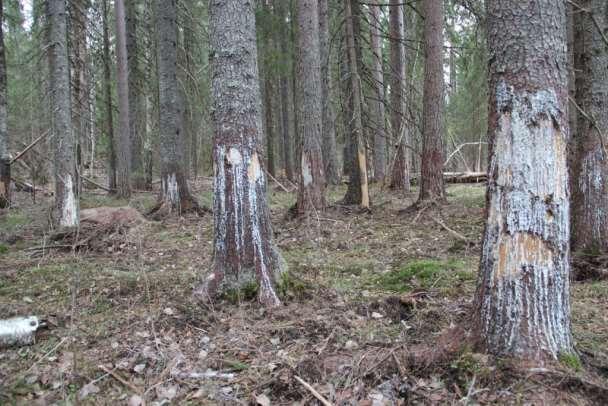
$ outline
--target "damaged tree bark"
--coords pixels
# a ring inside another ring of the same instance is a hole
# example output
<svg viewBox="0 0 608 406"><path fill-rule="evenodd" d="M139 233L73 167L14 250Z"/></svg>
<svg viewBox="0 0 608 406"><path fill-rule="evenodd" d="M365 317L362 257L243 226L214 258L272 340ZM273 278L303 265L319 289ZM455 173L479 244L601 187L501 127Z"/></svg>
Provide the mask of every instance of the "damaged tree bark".
<svg viewBox="0 0 608 406"><path fill-rule="evenodd" d="M202 285L195 293L203 299L209 299L222 294L256 290L260 303L269 306L277 306L281 303L274 287L285 268L285 264L273 241L268 205L266 199L266 181L261 158L258 152L262 127L261 100L258 73L254 5L254 1L230 0L214 0L210 5L210 30L213 107L213 118L215 126L214 145L214 252L213 273L206 278Z"/></svg>
<svg viewBox="0 0 608 406"><path fill-rule="evenodd" d="M475 339L480 348L492 354L538 361L557 358L561 353L571 353L573 348L570 325L569 286L570 255L569 242L569 204L567 158L567 142L569 133L565 1L545 0L487 0L488 42L491 55L489 132L492 140L487 198L487 223L484 236L479 279L475 305Z"/></svg>

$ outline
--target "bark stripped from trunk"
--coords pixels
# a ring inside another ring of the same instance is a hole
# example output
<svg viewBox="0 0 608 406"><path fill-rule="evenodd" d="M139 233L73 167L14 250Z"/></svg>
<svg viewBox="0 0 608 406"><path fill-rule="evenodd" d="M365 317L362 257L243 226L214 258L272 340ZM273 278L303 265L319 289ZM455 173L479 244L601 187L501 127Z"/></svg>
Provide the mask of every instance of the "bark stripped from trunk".
<svg viewBox="0 0 608 406"><path fill-rule="evenodd" d="M589 12L574 11L576 90L576 102L583 111L576 120L578 129L574 139L575 146L574 177L571 183L573 187L573 249L595 254L608 253L608 188L608 86L608 45L604 41L602 32L608 32L608 7L604 0L584 0L576 3ZM600 28L595 26L594 17Z"/></svg>
<svg viewBox="0 0 608 406"><path fill-rule="evenodd" d="M207 277L202 286L196 293L205 299L231 291L240 291L244 288L257 287L259 302L269 306L278 306L280 301L274 287L285 267L284 263L273 241L269 212L266 200L266 180L258 151L259 133L262 129L261 99L258 75L254 5L254 1L230 0L214 0L210 6L210 31L212 78L212 88L214 103L213 117L215 125L214 148L214 256L213 273Z"/></svg>
<svg viewBox="0 0 608 406"><path fill-rule="evenodd" d="M77 194L77 183L75 156L75 145L71 119L71 101L68 52L67 45L67 16L65 0L48 0L47 5L47 20L49 24L49 53L52 123L54 152L55 192L55 203L54 222L60 227L75 227L79 225L79 208Z"/></svg>
<svg viewBox="0 0 608 406"><path fill-rule="evenodd" d="M539 361L558 357L560 353L569 353L573 350L570 329L569 282L569 203L567 161L568 124L565 2L550 0L492 0L487 2L489 48L492 56L490 66L490 113L489 126L492 142L490 158L486 228L484 237L476 302L475 333L482 349L494 354Z"/></svg>
<svg viewBox="0 0 608 406"><path fill-rule="evenodd" d="M3 21L3 1L0 0L0 208L4 208L9 207L11 202L10 189L10 165L9 142L8 133L7 86L6 65L4 39L4 30L2 25Z"/></svg>
<svg viewBox="0 0 608 406"><path fill-rule="evenodd" d="M425 54L425 75L424 79L422 139L421 176L419 202L429 201L440 202L445 200L445 190L442 176L444 159L443 142L444 75L443 66L443 0L427 0L423 4L425 19L424 24Z"/></svg>
<svg viewBox="0 0 608 406"><path fill-rule="evenodd" d="M374 181L383 183L386 176L387 147L385 125L384 90L383 56L382 45L382 36L380 28L382 23L381 18L381 6L372 5L370 8L370 33L372 49L372 54L373 63L372 72L374 80L375 100L373 101L372 112L374 119L373 154L374 174Z"/></svg>
<svg viewBox="0 0 608 406"><path fill-rule="evenodd" d="M322 98L319 44L319 32L317 0L302 0L297 2L298 33L297 102L298 131L301 142L301 159L297 208L298 215L324 209L326 205L325 194L325 178L322 154Z"/></svg>

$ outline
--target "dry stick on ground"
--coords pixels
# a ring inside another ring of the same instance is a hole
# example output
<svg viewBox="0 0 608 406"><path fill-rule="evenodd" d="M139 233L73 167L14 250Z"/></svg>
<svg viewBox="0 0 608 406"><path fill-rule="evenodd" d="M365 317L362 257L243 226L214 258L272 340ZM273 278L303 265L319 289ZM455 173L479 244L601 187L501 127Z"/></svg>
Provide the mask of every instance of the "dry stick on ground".
<svg viewBox="0 0 608 406"><path fill-rule="evenodd" d="M142 404L145 406L144 391L138 388L131 383L127 381L119 375L112 370L109 369L102 365L99 365L98 368L110 375L118 381L134 392L142 398Z"/></svg>
<svg viewBox="0 0 608 406"><path fill-rule="evenodd" d="M294 376L295 379L310 392L316 398L325 406L333 406L333 404L326 399L309 384L301 378L298 376Z"/></svg>
<svg viewBox="0 0 608 406"><path fill-rule="evenodd" d="M282 184L273 176L265 169L265 173L279 186L287 193L292 193Z"/></svg>
<svg viewBox="0 0 608 406"><path fill-rule="evenodd" d="M467 243L471 243L471 241L465 236L450 228L444 223L440 220L432 216L429 216L432 220L454 236Z"/></svg>

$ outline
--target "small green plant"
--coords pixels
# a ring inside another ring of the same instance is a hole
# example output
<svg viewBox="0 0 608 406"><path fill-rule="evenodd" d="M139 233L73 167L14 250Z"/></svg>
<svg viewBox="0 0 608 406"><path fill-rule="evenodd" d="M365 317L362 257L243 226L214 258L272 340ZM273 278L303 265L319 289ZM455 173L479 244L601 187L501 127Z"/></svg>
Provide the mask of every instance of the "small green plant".
<svg viewBox="0 0 608 406"><path fill-rule="evenodd" d="M228 289L222 294L222 298L226 300L231 303L235 304L244 301L249 301L254 300L257 296L258 291L259 287L257 281L249 281L241 286L233 288Z"/></svg>
<svg viewBox="0 0 608 406"><path fill-rule="evenodd" d="M577 372L581 371L583 367L581 361L579 357L576 353L570 353L564 352L558 355L559 360L562 365L568 368Z"/></svg>
<svg viewBox="0 0 608 406"><path fill-rule="evenodd" d="M301 279L296 277L290 272L286 272L281 275L279 283L277 285L277 291L281 297L286 298L299 299L305 296L310 289L310 285Z"/></svg>
<svg viewBox="0 0 608 406"><path fill-rule="evenodd" d="M0 255L3 255L8 253L9 249L7 245L1 244L0 245Z"/></svg>
<svg viewBox="0 0 608 406"><path fill-rule="evenodd" d="M441 281L443 285L450 284L456 281L470 280L473 276L468 272L461 271L462 266L461 262L453 261L423 260L417 260L399 268L396 270L385 273L376 278L375 283L385 290L397 292L406 292L418 287L427 289L437 285Z"/></svg>

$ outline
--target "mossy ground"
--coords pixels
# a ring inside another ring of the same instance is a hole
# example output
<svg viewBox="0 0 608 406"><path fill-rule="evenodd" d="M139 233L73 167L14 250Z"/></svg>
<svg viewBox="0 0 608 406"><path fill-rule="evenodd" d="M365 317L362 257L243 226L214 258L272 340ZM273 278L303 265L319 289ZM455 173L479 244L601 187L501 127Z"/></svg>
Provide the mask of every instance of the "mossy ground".
<svg viewBox="0 0 608 406"><path fill-rule="evenodd" d="M449 203L438 212L402 215L398 212L411 204L417 195L402 196L372 186L374 208L370 214L337 204L346 190L343 186L330 189L328 210L310 218L286 220L285 214L296 198L270 183L269 191L275 239L290 269L278 287L285 306L268 312L242 295L227 301L202 306L190 294L211 266L213 225L211 216L172 218L151 224L108 249L82 252L45 251L41 257L29 249L45 244L49 199L33 203L27 195L17 193L16 207L0 215L0 314L4 317L35 314L48 320L49 328L40 332L35 346L0 351L0 404L76 404L125 404L135 394L149 401L200 404L232 404L254 402L257 395L266 394L274 404L313 404L313 397L294 377L299 376L336 404L343 400L361 401L391 385L412 403L432 404L471 403L538 403L542 401L589 404L598 402L579 389L568 390L532 379L510 376L506 369L466 347L449 359L422 369L409 366L406 354L417 348L433 348L449 326L467 329L479 258L479 245L465 245L430 218L439 215L444 223L472 241L479 241L483 227L484 187L459 184L448 188ZM607 385L600 371L608 365L608 282L573 283L573 330L579 354L565 356L554 368ZM156 194L138 194L127 203L86 191L82 207L131 205L144 212L155 203ZM208 179L195 185L194 192L201 203L211 207L211 184ZM235 374L233 379L191 379L187 374L209 370ZM85 385L96 388L85 396ZM127 383L105 372L100 365Z"/></svg>

